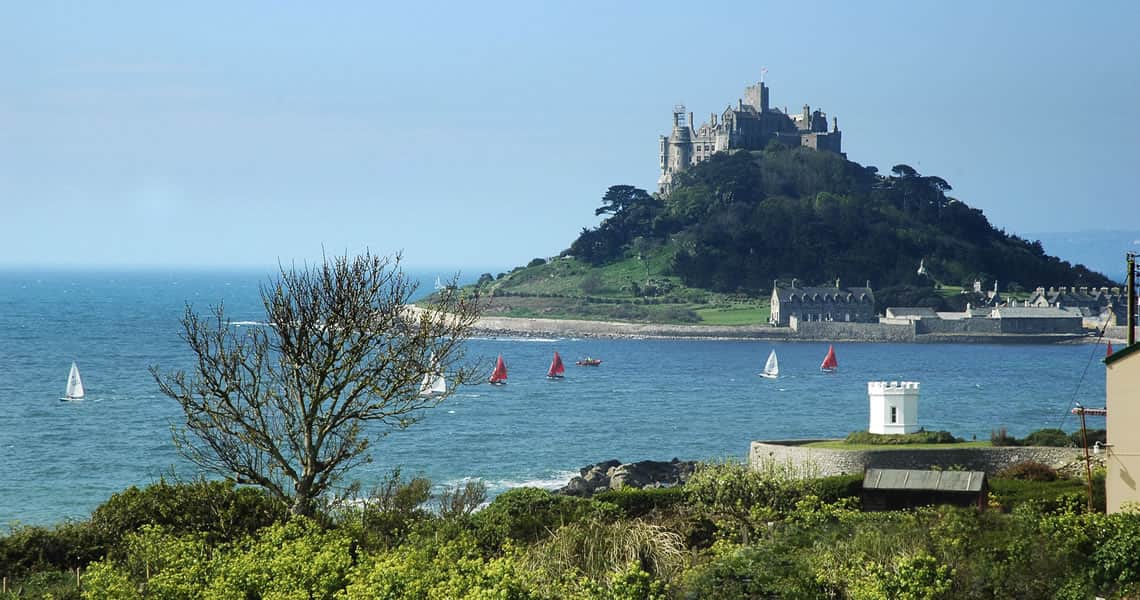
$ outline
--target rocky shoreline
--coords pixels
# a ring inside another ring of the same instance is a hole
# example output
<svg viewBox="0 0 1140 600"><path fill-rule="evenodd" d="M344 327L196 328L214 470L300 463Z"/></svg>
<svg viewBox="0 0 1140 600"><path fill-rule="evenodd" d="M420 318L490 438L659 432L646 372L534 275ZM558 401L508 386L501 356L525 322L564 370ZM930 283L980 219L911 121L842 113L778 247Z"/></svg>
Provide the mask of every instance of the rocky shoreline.
<svg viewBox="0 0 1140 600"><path fill-rule="evenodd" d="M687 482L697 466L697 461L682 461L674 457L671 461L655 461L649 460L630 463L622 463L615 459L608 460L581 468L580 475L573 478L564 486L555 492L560 494L587 498L601 492L629 487L641 489L671 487L682 485Z"/></svg>

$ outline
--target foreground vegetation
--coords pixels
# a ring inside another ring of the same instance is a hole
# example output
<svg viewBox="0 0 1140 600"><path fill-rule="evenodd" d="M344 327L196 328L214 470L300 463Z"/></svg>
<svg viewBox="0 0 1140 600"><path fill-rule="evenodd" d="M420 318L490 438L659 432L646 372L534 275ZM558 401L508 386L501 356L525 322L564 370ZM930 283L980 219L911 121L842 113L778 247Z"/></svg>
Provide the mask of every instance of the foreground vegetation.
<svg viewBox="0 0 1140 600"><path fill-rule="evenodd" d="M223 482L160 483L116 494L85 520L52 527L16 527L0 540L0 572L7 577L9 597L102 598L506 598L517 599L822 598L880 599L1125 597L1140 592L1140 515L1085 513L1084 484L1076 480L1034 481L994 477L988 512L939 506L904 512L864 513L859 510L860 476L795 481L776 466L758 473L731 463L702 466L684 488L611 491L591 499L558 496L539 489L511 489L477 512L484 495L480 484L469 484L432 495L429 481L394 477L365 501L323 508L313 517L289 516L286 506L257 490Z"/></svg>

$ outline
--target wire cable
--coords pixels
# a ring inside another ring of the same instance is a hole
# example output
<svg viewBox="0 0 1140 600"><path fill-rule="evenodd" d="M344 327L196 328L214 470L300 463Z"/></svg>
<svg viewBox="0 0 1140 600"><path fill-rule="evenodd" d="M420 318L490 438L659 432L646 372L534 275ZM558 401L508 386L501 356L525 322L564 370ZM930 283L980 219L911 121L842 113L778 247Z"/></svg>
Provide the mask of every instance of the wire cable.
<svg viewBox="0 0 1140 600"><path fill-rule="evenodd" d="M1101 346L1100 342L1103 337L1108 326L1107 319L1104 324L1099 330L1096 341L1091 345L1093 349L1077 383L1070 401L1066 407L1057 428L1063 431L1063 426L1068 417L1071 413L1072 408L1080 405L1076 400L1078 394L1089 367L1092 362L1095 355L1095 351Z"/></svg>

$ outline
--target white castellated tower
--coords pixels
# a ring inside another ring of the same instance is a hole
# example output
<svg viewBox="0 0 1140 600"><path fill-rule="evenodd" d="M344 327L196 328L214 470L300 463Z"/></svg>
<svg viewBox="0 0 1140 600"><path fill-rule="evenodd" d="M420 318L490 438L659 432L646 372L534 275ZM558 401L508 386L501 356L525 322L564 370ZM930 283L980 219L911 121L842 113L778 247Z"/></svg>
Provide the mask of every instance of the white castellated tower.
<svg viewBox="0 0 1140 600"><path fill-rule="evenodd" d="M879 381L877 382L868 382L868 394L870 406L870 422L868 431L873 434L902 434L919 432L918 415L919 382L900 381L889 382Z"/></svg>

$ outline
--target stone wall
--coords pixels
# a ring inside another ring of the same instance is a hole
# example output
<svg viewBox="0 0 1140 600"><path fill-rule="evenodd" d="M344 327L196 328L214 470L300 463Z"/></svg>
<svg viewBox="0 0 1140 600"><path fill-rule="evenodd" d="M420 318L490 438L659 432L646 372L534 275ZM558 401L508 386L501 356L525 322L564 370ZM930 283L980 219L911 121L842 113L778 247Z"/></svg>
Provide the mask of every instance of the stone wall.
<svg viewBox="0 0 1140 600"><path fill-rule="evenodd" d="M1114 340L1127 340L1127 327L1122 325L1118 326L1114 326L1110 325L1105 328L1104 337ZM1137 334L1140 339L1140 329Z"/></svg>
<svg viewBox="0 0 1140 600"><path fill-rule="evenodd" d="M1078 334L1083 332L1080 318L1062 317L1055 318L1045 317L1023 318L1013 317L1000 319L1002 333L1027 333L1032 334L1069 333Z"/></svg>
<svg viewBox="0 0 1140 600"><path fill-rule="evenodd" d="M818 440L791 440L783 441L752 442L749 454L749 464L756 470L768 464L787 466L789 471L820 477L845 474L861 474L868 467L902 469L961 468L967 470L983 471L991 475L1009 466L1026 461L1040 462L1058 468L1083 459L1083 451L1077 448L1031 447L988 447L933 449L845 450L808 447L804 445Z"/></svg>
<svg viewBox="0 0 1140 600"><path fill-rule="evenodd" d="M795 333L799 339L829 340L854 340L870 342L898 342L902 343L915 341L915 324L900 324L862 323L831 321L799 321L793 320Z"/></svg>
<svg viewBox="0 0 1140 600"><path fill-rule="evenodd" d="M918 321L917 332L921 334L940 333L972 333L995 334L1001 332L1001 324L1000 320L984 318L982 319L968 318L966 319L923 319Z"/></svg>

